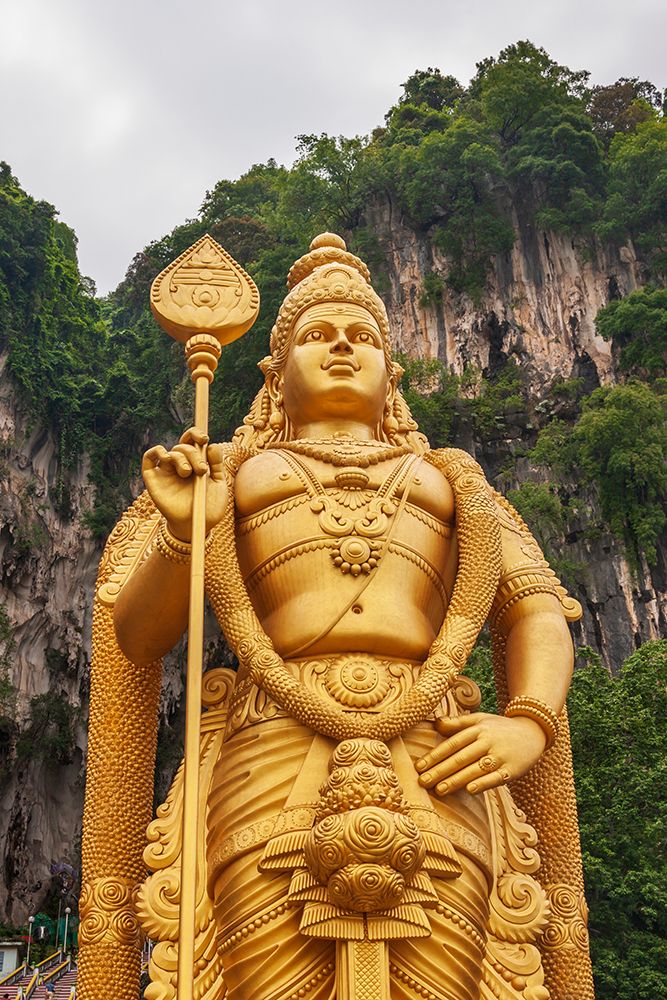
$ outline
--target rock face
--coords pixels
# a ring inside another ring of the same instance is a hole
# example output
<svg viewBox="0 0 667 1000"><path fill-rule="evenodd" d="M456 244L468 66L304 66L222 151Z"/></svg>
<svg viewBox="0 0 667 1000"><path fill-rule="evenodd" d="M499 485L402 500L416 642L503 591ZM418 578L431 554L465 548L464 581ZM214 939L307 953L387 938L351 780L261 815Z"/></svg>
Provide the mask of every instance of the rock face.
<svg viewBox="0 0 667 1000"><path fill-rule="evenodd" d="M67 474L68 497L64 498L57 443L47 428L27 427L10 379L0 366L0 556L2 583L1 603L14 636L10 656L11 678L17 692L16 717L19 729L29 725L31 699L44 694L76 708L72 740L60 762L33 749L0 764L0 918L18 922L39 908L50 885L49 862L64 860L78 868L83 793L92 592L101 546L92 539L81 519L93 501L85 464ZM425 274L447 274L447 264L425 235L417 235L392 218L388 206L375 206L369 220L386 255L389 285L386 299L397 348L410 356L439 358L451 371L461 374L468 364L490 372L510 354L523 366L535 401L545 403L554 379L583 376L587 390L614 379L610 348L594 331L594 316L614 296L629 294L642 281L641 268L630 247L618 253L600 246L594 255L584 255L567 237L537 233L517 218L517 241L510 257L496 267L478 304L443 287L442 303L425 309L418 303ZM619 545L610 535L590 540L583 524L572 524L566 539L558 540L571 560L582 567L574 589L586 612L582 623L575 627L575 641L598 649L609 666L617 665L640 643L665 631L665 564L632 572ZM172 723L182 692L181 659L177 653L165 668L160 793L164 791L178 756L178 726ZM490 442L458 441L474 451L493 479L499 471L498 454L510 455L535 432L527 425L511 426L504 439ZM517 479L535 478L540 474L521 461L516 464ZM503 490L514 484L505 477L497 481Z"/></svg>
<svg viewBox="0 0 667 1000"><path fill-rule="evenodd" d="M583 378L583 392L615 380L610 344L597 335L594 322L597 312L612 299L626 296L643 283L642 267L631 245L617 250L610 246L578 247L570 236L536 231L533 225L515 214L516 241L510 256L495 263L478 304L465 295L455 294L443 283L442 302L425 308L419 301L425 275L434 273L446 279L449 266L426 234L419 235L396 220L389 205L380 203L373 209L369 220L388 263L389 292L385 297L397 350L411 357L437 358L453 373L460 375L468 365L490 374L505 358L514 357L526 377L529 393L537 406L550 406L550 388L557 379ZM643 563L633 572L619 542L609 534L588 541L585 522L577 522L560 542L569 561L579 567L576 584L566 581L584 608L584 619L574 630L576 644L593 646L610 669L614 669L644 641L667 635L667 567L664 546L654 568ZM510 426L505 440L476 441L472 438L456 442L474 453L501 492L527 479L539 479L539 472L518 461L515 480L497 479L499 450L505 458L536 439L530 427Z"/></svg>
<svg viewBox="0 0 667 1000"><path fill-rule="evenodd" d="M596 333L594 322L597 311L614 298L625 297L642 284L642 270L631 245L620 250L598 245L593 256L589 246L577 248L573 238L560 234L536 232L534 226L515 217L516 240L512 252L493 267L480 302L455 294L444 285L442 304L423 308L419 303L424 276L434 273L446 279L449 265L426 234L420 235L396 222L388 206L380 205L371 210L370 222L387 261L390 289L386 299L396 348L410 357L437 358L459 375L468 364L485 371L494 365L498 352L515 357L526 374L533 397L541 399L555 378L569 378L589 368L601 385L613 379L610 345Z"/></svg>
<svg viewBox="0 0 667 1000"><path fill-rule="evenodd" d="M100 551L80 525L80 516L90 508L92 498L85 467L71 477L69 500L71 519L59 514L57 444L45 428L28 428L7 375L0 371L0 445L2 449L2 480L0 484L0 560L2 579L1 603L12 630L11 678L17 693L16 716L25 725L32 697L51 694L54 700L62 699L77 710L75 742L66 765L30 753L18 757L4 773L0 787L0 842L3 846L0 911L7 920L21 920L51 882L47 870L52 859L76 862L83 795L82 767L85 732L91 607L90 596Z"/></svg>

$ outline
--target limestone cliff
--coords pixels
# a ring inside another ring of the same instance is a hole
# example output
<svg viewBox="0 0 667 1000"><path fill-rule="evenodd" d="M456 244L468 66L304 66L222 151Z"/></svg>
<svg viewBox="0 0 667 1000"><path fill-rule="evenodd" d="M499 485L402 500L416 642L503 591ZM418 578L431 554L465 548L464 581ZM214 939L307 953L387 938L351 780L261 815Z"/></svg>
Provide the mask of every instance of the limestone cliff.
<svg viewBox="0 0 667 1000"><path fill-rule="evenodd" d="M17 922L40 905L50 881L48 867L52 860L65 860L77 867L83 794L92 590L101 549L81 520L93 501L85 461L65 475L58 463L58 443L47 428L27 425L9 376L0 369L0 554L3 592L0 598L13 631L10 674L17 693L16 724L19 729L30 724L31 699L47 694L74 707L71 747L64 748L61 761L34 751L11 757L11 767L0 773L0 842L3 846L0 879L0 915ZM447 263L434 248L428 236L406 229L384 204L373 209L369 217L387 262L388 292L386 297L397 347L408 355L439 358L452 371L461 374L468 365L491 371L505 356L514 356L527 374L534 407L549 405L549 389L555 379L583 375L588 389L614 378L610 347L594 331L594 314L614 296L626 294L642 282L641 267L629 245L617 253L601 246L586 255L568 237L538 233L517 216L517 240L510 256L495 266L479 303L444 288L441 302L427 308L419 304L424 277L434 272L446 277ZM567 536L555 540L581 568L575 590L585 609L585 619L575 630L576 641L599 650L609 666L620 663L641 641L657 637L665 627L665 564L632 572L618 542L609 535L590 540L582 521L568 525ZM503 438L479 442L463 427L459 443L473 450L492 477L499 477L501 456L511 456L519 444L534 440L535 430L528 414L509 426ZM178 726L169 725L182 692L179 656L175 656L167 668L164 687L161 791L177 757ZM540 476L523 458L515 465L517 480ZM496 481L504 490L514 484L506 473ZM63 481L67 488L67 502L63 502Z"/></svg>
<svg viewBox="0 0 667 1000"><path fill-rule="evenodd" d="M373 208L369 219L387 262L389 289L386 299L397 349L411 357L437 358L458 375L468 366L490 372L509 356L515 358L526 378L533 411L551 406L550 387L559 379L583 378L582 393L590 393L596 386L615 381L611 346L595 332L595 315L613 298L625 297L643 283L643 268L631 244L616 249L599 243L578 245L571 236L537 231L530 218L514 213L516 240L511 254L496 261L479 302L451 291L443 280L442 301L425 307L419 303L425 276L432 274L447 278L448 265L427 234L404 227L386 202ZM584 607L584 620L574 629L577 644L588 644L601 654L609 669L615 669L641 642L667 635L667 564L663 546L656 566L650 568L645 561L633 572L621 544L608 533L590 540L585 519L579 517L555 543L580 570L573 591ZM509 425L505 439L479 440L468 434L458 443L472 451L493 479L515 450L535 442L535 430L529 418ZM504 475L495 483L503 492L520 481L539 478L539 471L522 461L515 463L516 477Z"/></svg>

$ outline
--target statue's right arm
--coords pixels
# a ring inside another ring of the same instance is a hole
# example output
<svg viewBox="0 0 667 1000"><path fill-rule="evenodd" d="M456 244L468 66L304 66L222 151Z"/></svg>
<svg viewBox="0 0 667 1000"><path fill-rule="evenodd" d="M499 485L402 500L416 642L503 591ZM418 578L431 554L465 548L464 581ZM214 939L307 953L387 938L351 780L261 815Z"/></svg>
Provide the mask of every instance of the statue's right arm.
<svg viewBox="0 0 667 1000"><path fill-rule="evenodd" d="M114 606L114 626L120 648L131 661L140 666L159 658L177 643L187 627L189 595L189 562L173 561L155 547L125 583ZM184 434L177 445L170 451L159 445L148 450L143 457L142 472L148 492L165 519L168 531L179 541L190 543L191 534L192 500L194 475L208 475L206 518L207 533L221 519L228 499L227 487L222 467L222 453L219 445L208 445L207 438L192 428Z"/></svg>

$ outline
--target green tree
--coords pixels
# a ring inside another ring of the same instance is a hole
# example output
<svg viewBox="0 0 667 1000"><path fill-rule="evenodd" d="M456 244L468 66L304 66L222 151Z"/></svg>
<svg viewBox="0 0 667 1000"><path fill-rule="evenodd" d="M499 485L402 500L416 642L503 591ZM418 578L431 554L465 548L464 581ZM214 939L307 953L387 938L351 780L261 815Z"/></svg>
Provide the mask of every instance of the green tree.
<svg viewBox="0 0 667 1000"><path fill-rule="evenodd" d="M505 434L508 420L511 416L525 411L524 380L520 369L513 358L509 358L498 370L486 378L481 372L468 369L463 377L475 394L467 403L467 407L471 414L475 430L480 440L489 440Z"/></svg>
<svg viewBox="0 0 667 1000"><path fill-rule="evenodd" d="M450 266L447 281L458 291L466 291L475 296L479 296L492 256L510 250L515 239L512 228L497 205L494 190L503 177L503 169L496 141L487 128L471 118L456 117L444 131L432 132L417 146L394 146L381 157L389 190L395 192L414 225L427 228L435 225L434 242L447 257Z"/></svg>
<svg viewBox="0 0 667 1000"><path fill-rule="evenodd" d="M589 649L580 650L586 664L576 671L568 701L587 898L590 908L591 947L598 1000L650 1000L667 995L667 725L667 641L646 642L624 664L617 678L612 678Z"/></svg>
<svg viewBox="0 0 667 1000"><path fill-rule="evenodd" d="M285 180L279 203L282 225L288 232L297 223L293 236L296 242L307 242L320 231L330 229L348 232L359 225L366 196L362 156L367 141L361 138L332 137L322 133L321 135L298 135L297 161Z"/></svg>
<svg viewBox="0 0 667 1000"><path fill-rule="evenodd" d="M378 130L376 137L386 144L397 142L409 144L418 144L422 137L432 131L445 129L450 120L452 112L465 93L457 79L450 75L443 75L440 70L430 67L425 71L416 71L403 85L403 94L385 116L386 129Z"/></svg>
<svg viewBox="0 0 667 1000"><path fill-rule="evenodd" d="M438 359L425 360L408 358L401 356L399 360L406 370L401 383L401 389L422 432L427 436L432 447L443 447L451 445L453 429L456 415L459 381L457 377L449 373Z"/></svg>
<svg viewBox="0 0 667 1000"><path fill-rule="evenodd" d="M662 95L652 83L634 78L621 77L612 85L591 87L587 104L587 111L592 121L595 134L607 147L615 134L634 132L639 124L652 118L662 107Z"/></svg>
<svg viewBox="0 0 667 1000"><path fill-rule="evenodd" d="M593 133L590 120L582 111L575 108L554 105L538 113L529 126L525 128L508 155L508 165L511 175L519 180L524 191L541 205L536 214L536 221L542 228L571 230L589 228L600 215L605 176L601 145Z"/></svg>
<svg viewBox="0 0 667 1000"><path fill-rule="evenodd" d="M581 416L572 428L563 421L555 420L541 431L530 457L555 471L577 477L583 485L595 485L599 496L602 516L616 535L626 540L631 553L643 552L650 563L656 561L658 540L667 520L664 509L667 492L667 395L659 384L654 388L632 380L628 384L596 389L583 403Z"/></svg>
<svg viewBox="0 0 667 1000"><path fill-rule="evenodd" d="M573 71L554 62L545 50L524 39L502 50L497 59L489 58L477 64L477 73L470 86L470 95L479 100L485 121L500 137L503 143L509 146L516 144L524 130L532 125L544 109L555 105L578 109L585 91L589 74L585 71Z"/></svg>
<svg viewBox="0 0 667 1000"><path fill-rule="evenodd" d="M416 70L402 86L403 94L399 100L398 105L410 104L414 106L425 106L437 111L452 110L464 94L464 90L457 79L451 75L445 75L437 68L428 67L428 70ZM387 118L391 116L393 109L387 114Z"/></svg>
<svg viewBox="0 0 667 1000"><path fill-rule="evenodd" d="M650 379L664 376L667 372L667 288L646 286L623 299L613 301L598 312L595 322L598 332L607 340L611 339L620 352L620 367L624 372Z"/></svg>
<svg viewBox="0 0 667 1000"><path fill-rule="evenodd" d="M637 125L634 132L627 134L617 133L611 144L609 156L609 187L603 217L596 229L602 237L621 241L630 238L647 253L657 274L664 274L667 268L667 119L651 119Z"/></svg>

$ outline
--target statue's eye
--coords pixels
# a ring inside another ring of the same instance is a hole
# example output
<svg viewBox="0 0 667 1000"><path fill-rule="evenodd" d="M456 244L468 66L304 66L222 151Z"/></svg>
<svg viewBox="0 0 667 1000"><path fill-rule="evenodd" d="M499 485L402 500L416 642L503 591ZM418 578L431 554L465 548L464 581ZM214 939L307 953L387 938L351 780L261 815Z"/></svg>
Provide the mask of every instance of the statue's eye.
<svg viewBox="0 0 667 1000"><path fill-rule="evenodd" d="M307 332L304 338L304 342L315 341L320 341L324 339L324 335L322 330L316 329Z"/></svg>
<svg viewBox="0 0 667 1000"><path fill-rule="evenodd" d="M357 332L355 339L359 342L366 344L376 344L376 338L372 332L363 330Z"/></svg>

